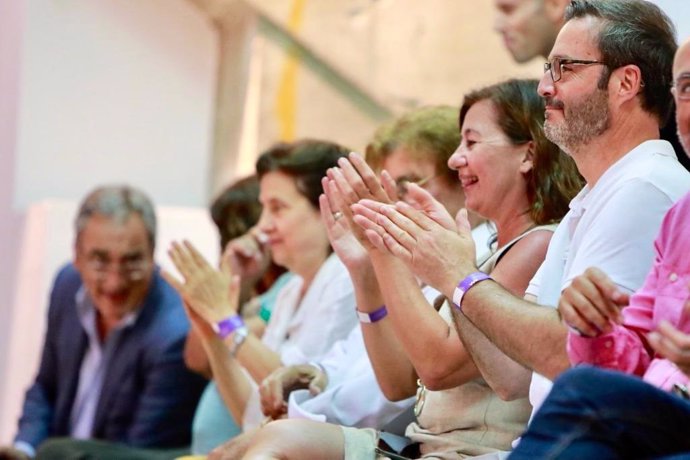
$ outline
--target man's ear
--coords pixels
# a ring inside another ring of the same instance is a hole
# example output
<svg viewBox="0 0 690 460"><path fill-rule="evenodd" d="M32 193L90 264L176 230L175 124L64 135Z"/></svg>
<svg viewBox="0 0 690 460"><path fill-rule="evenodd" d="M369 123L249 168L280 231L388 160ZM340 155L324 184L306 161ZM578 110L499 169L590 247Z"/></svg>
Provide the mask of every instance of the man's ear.
<svg viewBox="0 0 690 460"><path fill-rule="evenodd" d="M629 64L614 70L611 76L615 78L616 87L614 89L615 93L621 101L627 101L635 98L638 94L642 92L644 87L644 82L642 79L641 71L639 67L633 64Z"/></svg>
<svg viewBox="0 0 690 460"><path fill-rule="evenodd" d="M519 169L522 174L527 174L532 170L533 166L533 162L535 145L534 141L529 141L525 150Z"/></svg>

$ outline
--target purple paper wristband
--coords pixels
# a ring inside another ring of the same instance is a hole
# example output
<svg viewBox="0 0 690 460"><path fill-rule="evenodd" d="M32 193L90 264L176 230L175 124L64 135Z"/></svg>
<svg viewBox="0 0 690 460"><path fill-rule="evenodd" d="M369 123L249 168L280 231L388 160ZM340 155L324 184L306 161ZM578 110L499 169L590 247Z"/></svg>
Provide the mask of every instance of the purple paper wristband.
<svg viewBox="0 0 690 460"><path fill-rule="evenodd" d="M244 326L244 322L240 315L236 314L231 316L216 323L215 326L216 334L222 339L224 339L232 333L239 328Z"/></svg>
<svg viewBox="0 0 690 460"><path fill-rule="evenodd" d="M487 274L479 271L472 273L462 280L455 289L453 295L453 303L458 310L462 311L461 306L462 299L466 292L473 286L479 282L493 279Z"/></svg>
<svg viewBox="0 0 690 460"><path fill-rule="evenodd" d="M369 313L359 312L361 311L357 310L357 315L361 323L374 323L379 321L387 316L387 310L385 305L383 305L373 312Z"/></svg>

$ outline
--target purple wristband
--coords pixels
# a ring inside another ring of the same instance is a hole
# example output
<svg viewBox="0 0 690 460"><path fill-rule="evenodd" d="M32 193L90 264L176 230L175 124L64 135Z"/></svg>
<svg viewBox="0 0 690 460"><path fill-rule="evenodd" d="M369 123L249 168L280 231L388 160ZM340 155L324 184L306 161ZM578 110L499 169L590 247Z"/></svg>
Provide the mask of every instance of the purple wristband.
<svg viewBox="0 0 690 460"><path fill-rule="evenodd" d="M235 314L216 323L214 328L218 336L222 339L224 339L232 333L239 328L244 326L244 322L239 314Z"/></svg>
<svg viewBox="0 0 690 460"><path fill-rule="evenodd" d="M461 304L463 297L468 290L473 286L479 282L493 279L487 274L479 271L472 273L462 280L455 289L453 295L453 303L457 309L461 311Z"/></svg>
<svg viewBox="0 0 690 460"><path fill-rule="evenodd" d="M378 308L378 309L371 313L365 313L358 310L356 312L360 322L365 323L374 323L379 321L387 316L387 310L385 304Z"/></svg>

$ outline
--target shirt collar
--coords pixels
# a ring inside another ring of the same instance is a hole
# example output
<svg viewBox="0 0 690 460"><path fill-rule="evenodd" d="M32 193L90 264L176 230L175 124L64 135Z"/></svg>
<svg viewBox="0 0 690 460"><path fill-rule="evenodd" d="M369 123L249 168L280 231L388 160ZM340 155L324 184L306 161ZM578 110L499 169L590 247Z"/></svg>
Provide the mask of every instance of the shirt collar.
<svg viewBox="0 0 690 460"><path fill-rule="evenodd" d="M675 158L675 152L671 144L664 140L649 140L640 144L624 155L607 169L597 182L593 188L588 183L582 189L571 201L569 206L573 214L580 215L586 210L588 204L592 202L598 194L606 190L618 180L622 175L626 175L634 168L638 167L641 159L652 154L671 157Z"/></svg>

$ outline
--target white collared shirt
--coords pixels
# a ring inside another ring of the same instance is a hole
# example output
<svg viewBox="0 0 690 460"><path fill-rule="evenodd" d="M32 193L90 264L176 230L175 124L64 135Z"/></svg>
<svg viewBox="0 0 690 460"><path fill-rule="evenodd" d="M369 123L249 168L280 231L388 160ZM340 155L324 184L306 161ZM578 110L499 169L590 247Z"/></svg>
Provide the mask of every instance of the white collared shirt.
<svg viewBox="0 0 690 460"><path fill-rule="evenodd" d="M653 242L667 209L690 189L690 175L680 164L671 145L667 141L655 140L644 142L621 158L604 173L594 187L586 186L571 202L569 210L551 239L545 260L530 283L526 293L536 296L538 304L556 308L562 290L589 267L597 267L609 276L623 291L631 293L641 286L650 268L653 258ZM530 399L534 415L548 394L552 385L551 381L534 372L530 389Z"/></svg>

